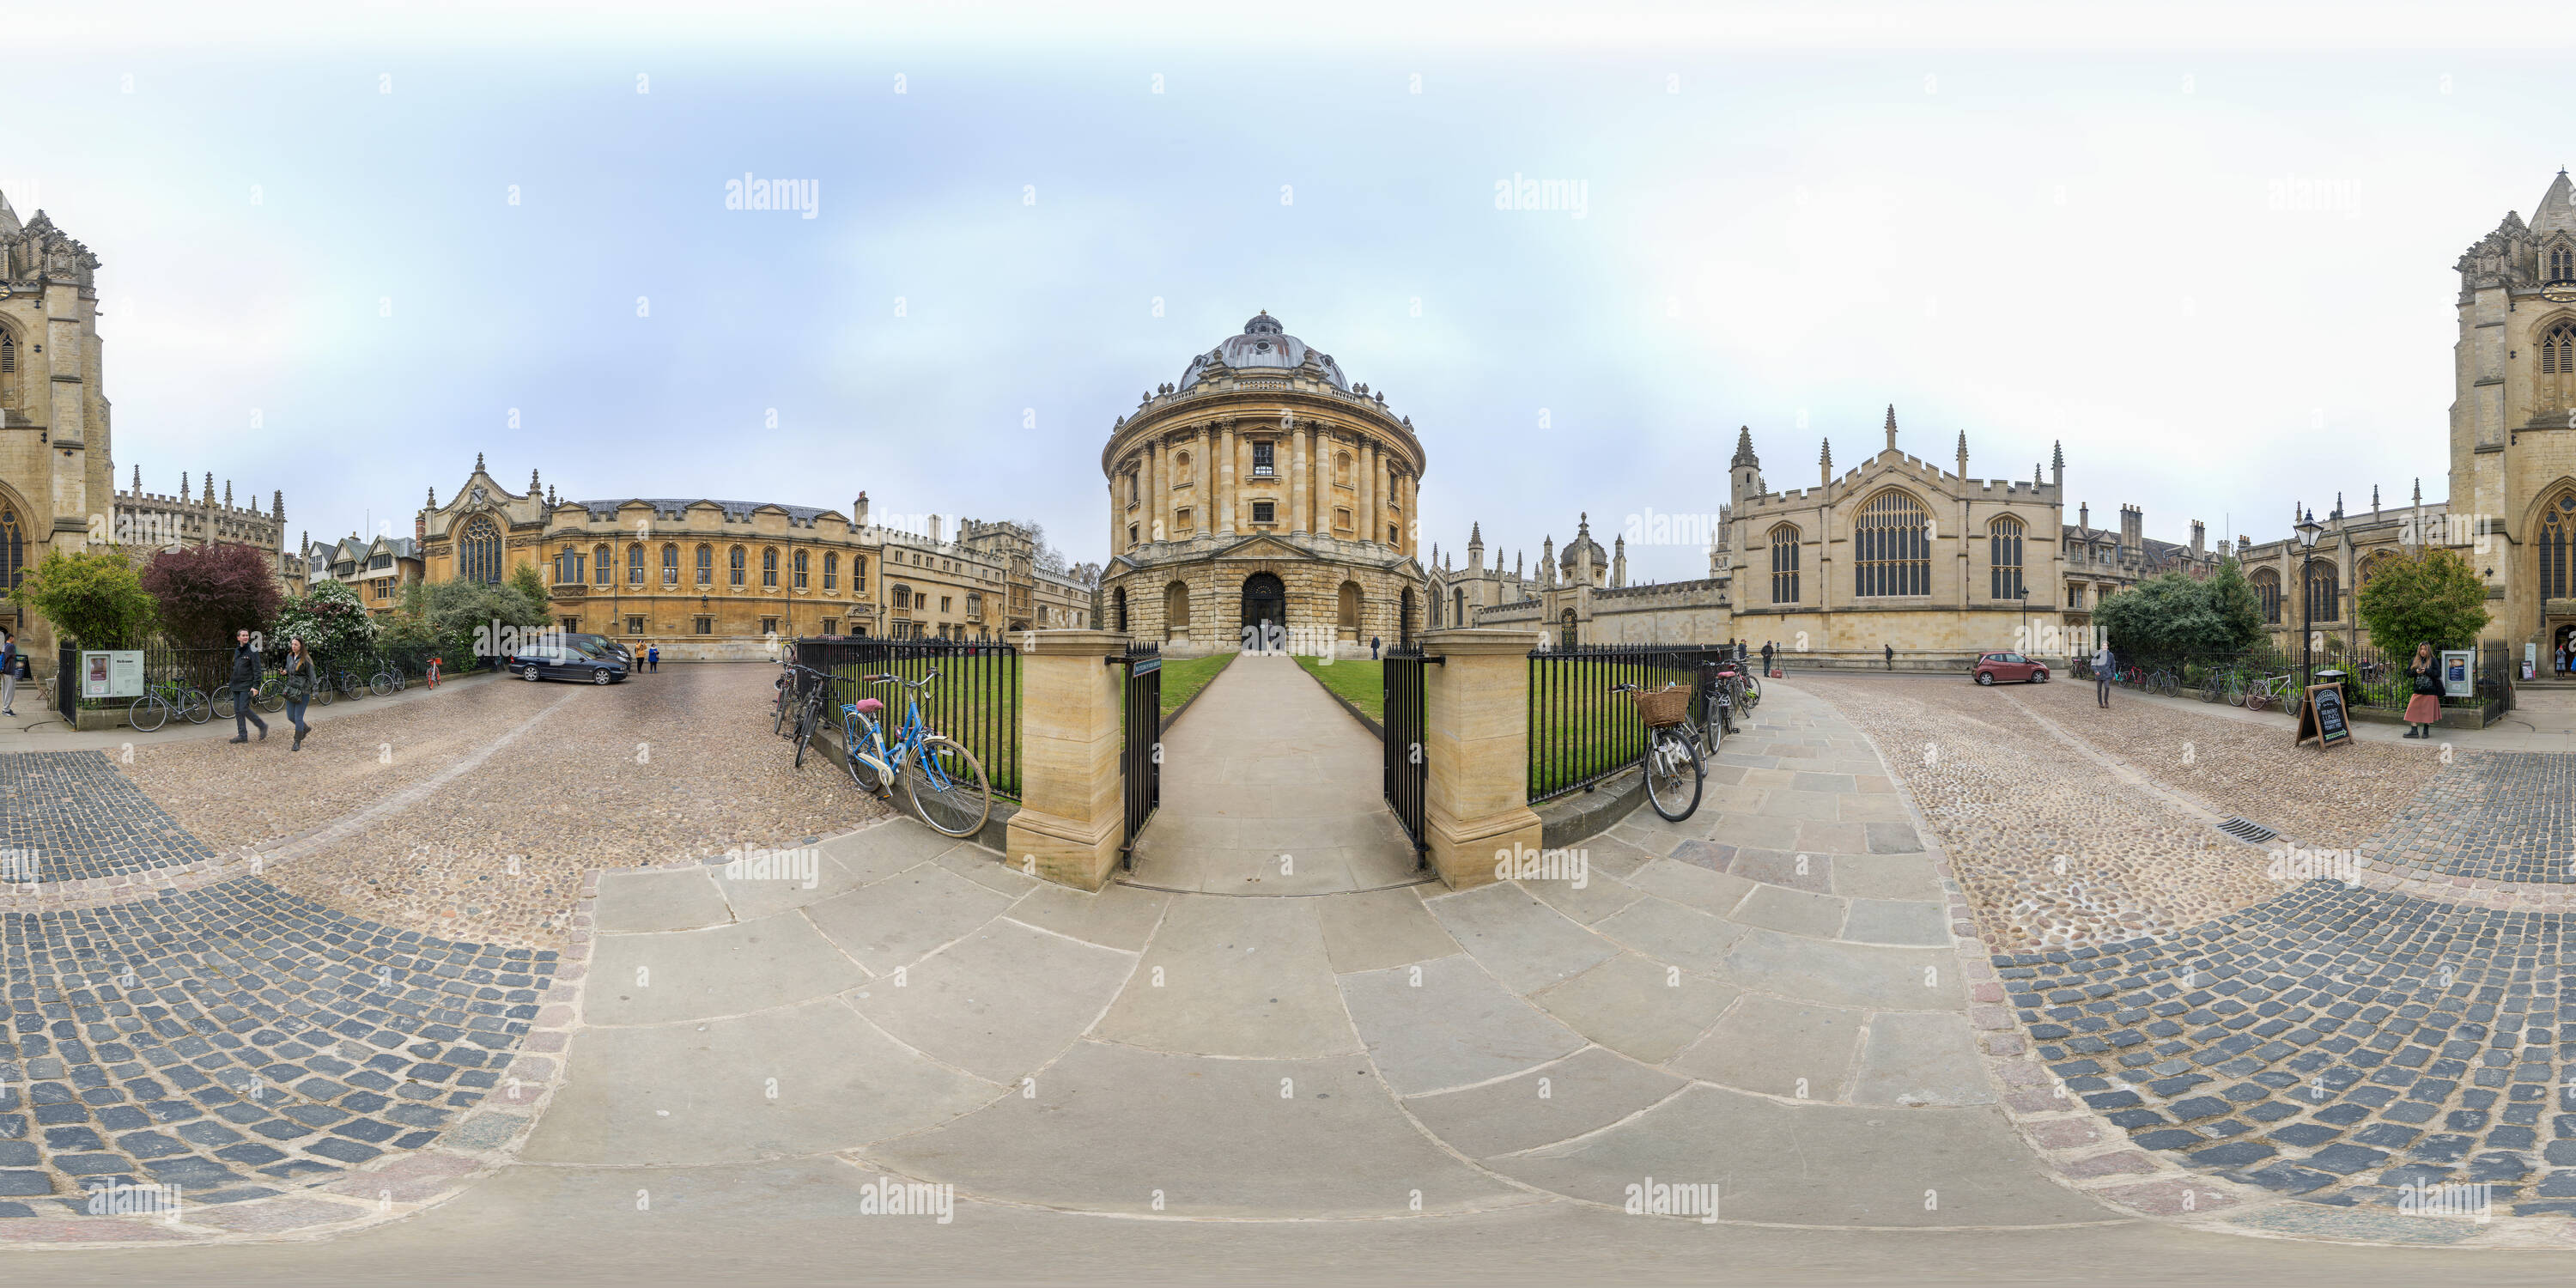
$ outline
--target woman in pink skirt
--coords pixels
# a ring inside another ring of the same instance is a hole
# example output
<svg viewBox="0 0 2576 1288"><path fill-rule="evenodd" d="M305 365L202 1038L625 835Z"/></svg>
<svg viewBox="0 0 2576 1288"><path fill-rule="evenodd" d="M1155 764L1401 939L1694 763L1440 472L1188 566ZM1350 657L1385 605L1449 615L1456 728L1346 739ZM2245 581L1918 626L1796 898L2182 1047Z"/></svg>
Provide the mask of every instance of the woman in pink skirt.
<svg viewBox="0 0 2576 1288"><path fill-rule="evenodd" d="M2404 721L2410 725L2410 732L2404 737L2430 739L2432 726L2440 721L2440 680L2436 673L2437 664L2431 643L2421 643L2409 668L2414 693L2403 715Z"/></svg>

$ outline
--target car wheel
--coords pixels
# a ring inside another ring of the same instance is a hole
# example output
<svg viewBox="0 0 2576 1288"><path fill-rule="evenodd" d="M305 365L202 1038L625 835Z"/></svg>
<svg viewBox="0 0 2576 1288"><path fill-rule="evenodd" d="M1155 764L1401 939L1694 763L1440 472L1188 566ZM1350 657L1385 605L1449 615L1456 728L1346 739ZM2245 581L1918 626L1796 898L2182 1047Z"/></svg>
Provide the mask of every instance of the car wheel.
<svg viewBox="0 0 2576 1288"><path fill-rule="evenodd" d="M1989 687L1995 682L1992 672L1982 670L1975 673L1975 680L1978 685Z"/></svg>
<svg viewBox="0 0 2576 1288"><path fill-rule="evenodd" d="M523 668L522 677L525 681L534 682L539 680L541 674L539 666L532 663Z"/></svg>
<svg viewBox="0 0 2576 1288"><path fill-rule="evenodd" d="M2031 678L2031 683L2046 683L2049 678L2049 674L2045 669L2041 669L2034 672Z"/></svg>
<svg viewBox="0 0 2576 1288"><path fill-rule="evenodd" d="M603 667L592 672L592 677L594 685L604 685L609 683L612 677L609 671Z"/></svg>

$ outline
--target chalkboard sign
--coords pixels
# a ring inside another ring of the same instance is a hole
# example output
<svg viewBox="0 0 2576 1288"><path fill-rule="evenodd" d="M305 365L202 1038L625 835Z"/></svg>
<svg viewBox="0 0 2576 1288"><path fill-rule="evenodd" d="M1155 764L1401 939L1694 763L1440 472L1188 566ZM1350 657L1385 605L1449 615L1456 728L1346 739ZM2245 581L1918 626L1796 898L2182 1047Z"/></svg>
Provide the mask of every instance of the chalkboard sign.
<svg viewBox="0 0 2576 1288"><path fill-rule="evenodd" d="M2339 684L2308 686L2300 717L2296 743L2303 743L2314 737L2319 743L2321 751L2349 743L2351 738L2343 692Z"/></svg>

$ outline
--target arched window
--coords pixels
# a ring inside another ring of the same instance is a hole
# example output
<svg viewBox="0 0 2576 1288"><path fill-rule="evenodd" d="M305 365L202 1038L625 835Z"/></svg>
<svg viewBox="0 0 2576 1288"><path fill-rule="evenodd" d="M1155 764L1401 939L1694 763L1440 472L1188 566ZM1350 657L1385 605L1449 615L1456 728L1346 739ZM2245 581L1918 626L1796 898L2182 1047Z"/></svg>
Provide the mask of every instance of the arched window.
<svg viewBox="0 0 2576 1288"><path fill-rule="evenodd" d="M827 593L838 591L839 558L837 553L826 553L823 565L823 588Z"/></svg>
<svg viewBox="0 0 2576 1288"><path fill-rule="evenodd" d="M679 583L679 549L675 543L666 543L662 548L662 585L676 587Z"/></svg>
<svg viewBox="0 0 2576 1288"><path fill-rule="evenodd" d="M1338 589L1337 622L1338 627L1356 631L1360 625L1363 603L1361 588L1354 581L1344 581Z"/></svg>
<svg viewBox="0 0 2576 1288"><path fill-rule="evenodd" d="M764 548L762 559L763 587L773 589L778 586L779 560L778 552L775 548Z"/></svg>
<svg viewBox="0 0 2576 1288"><path fill-rule="evenodd" d="M2319 560L2308 567L2306 579L2306 618L2311 623L2333 622L2339 619L2339 570L2331 561Z"/></svg>
<svg viewBox="0 0 2576 1288"><path fill-rule="evenodd" d="M1772 528L1768 538L1771 574L1771 599L1774 604L1795 604L1800 602L1800 531L1792 525L1782 524Z"/></svg>
<svg viewBox="0 0 2576 1288"><path fill-rule="evenodd" d="M498 584L502 581L500 533L488 517L478 515L468 520L459 543L459 568L461 577L466 581L485 584Z"/></svg>
<svg viewBox="0 0 2576 1288"><path fill-rule="evenodd" d="M2252 588L2261 605L2264 623L2277 626L2281 620L2282 592L2280 577L2275 569L2265 568L2257 571L2251 578Z"/></svg>
<svg viewBox="0 0 2576 1288"><path fill-rule="evenodd" d="M601 586L613 585L614 568L613 549L605 543L596 546L592 554L594 584Z"/></svg>
<svg viewBox="0 0 2576 1288"><path fill-rule="evenodd" d="M1191 625L1191 613L1189 593L1186 583L1177 580L1168 584L1164 596L1164 606L1167 628L1172 631L1184 631Z"/></svg>
<svg viewBox="0 0 2576 1288"><path fill-rule="evenodd" d="M746 584L746 549L737 545L729 548L728 561L729 585L740 588Z"/></svg>
<svg viewBox="0 0 2576 1288"><path fill-rule="evenodd" d="M14 335L4 329L0 329L0 373L13 373L17 370L16 347Z"/></svg>
<svg viewBox="0 0 2576 1288"><path fill-rule="evenodd" d="M641 543L630 543L627 553L629 575L627 584L639 587L645 584L646 574L646 549Z"/></svg>
<svg viewBox="0 0 2576 1288"><path fill-rule="evenodd" d="M556 565L554 581L558 584L576 584L582 581L582 557L573 546L566 544L561 548Z"/></svg>
<svg viewBox="0 0 2576 1288"><path fill-rule="evenodd" d="M1452 592L1452 620L1450 624L1454 627L1463 627L1469 624L1463 589L1459 589Z"/></svg>
<svg viewBox="0 0 2576 1288"><path fill-rule="evenodd" d="M1121 633L1126 633L1129 628L1129 619L1126 589L1120 586L1113 593L1114 629Z"/></svg>
<svg viewBox="0 0 2576 1288"><path fill-rule="evenodd" d="M2364 588L2399 556L2395 551L2381 550L2362 560L2356 575L2356 591Z"/></svg>
<svg viewBox="0 0 2576 1288"><path fill-rule="evenodd" d="M1855 567L1855 594L1864 597L1917 596L1929 595L1929 516L1920 502L1909 493L1890 487L1865 503L1854 525Z"/></svg>
<svg viewBox="0 0 2576 1288"><path fill-rule="evenodd" d="M23 580L26 539L18 516L13 507L0 502L0 594L14 593ZM23 625L23 613L19 617Z"/></svg>
<svg viewBox="0 0 2576 1288"><path fill-rule="evenodd" d="M1998 601L2012 601L2020 599L2024 590L2023 575L2024 526L2017 517L2003 516L1990 525L1991 597Z"/></svg>
<svg viewBox="0 0 2576 1288"><path fill-rule="evenodd" d="M867 590L867 566L865 556L854 554L851 567L852 571L852 580L851 589L854 594L865 594Z"/></svg>
<svg viewBox="0 0 2576 1288"><path fill-rule="evenodd" d="M2569 598L2576 590L2570 587L2576 576L2571 574L2571 554L2576 554L2576 494L2562 492L2544 507L2534 539L2538 561L2539 580L2538 598Z"/></svg>
<svg viewBox="0 0 2576 1288"><path fill-rule="evenodd" d="M801 591L809 589L808 566L810 553L801 549L794 552L792 560L793 588Z"/></svg>
<svg viewBox="0 0 2576 1288"><path fill-rule="evenodd" d="M1171 469L1175 487L1191 482L1191 456L1186 450L1174 454Z"/></svg>
<svg viewBox="0 0 2576 1288"><path fill-rule="evenodd" d="M2564 246L2551 248L2547 255L2548 265L2547 281L2552 283L2576 281L2576 252Z"/></svg>
<svg viewBox="0 0 2576 1288"><path fill-rule="evenodd" d="M2576 322L2561 321L2551 326L2543 333L2539 348L2540 370L2543 375L2564 375L2576 373Z"/></svg>

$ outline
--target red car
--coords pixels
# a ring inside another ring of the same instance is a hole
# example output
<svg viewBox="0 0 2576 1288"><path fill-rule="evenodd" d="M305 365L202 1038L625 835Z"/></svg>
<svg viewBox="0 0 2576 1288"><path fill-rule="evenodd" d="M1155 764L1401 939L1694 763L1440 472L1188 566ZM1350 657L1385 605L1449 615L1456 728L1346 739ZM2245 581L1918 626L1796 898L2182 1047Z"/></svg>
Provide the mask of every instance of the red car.
<svg viewBox="0 0 2576 1288"><path fill-rule="evenodd" d="M2050 678L2046 664L2033 661L2020 654L2011 652L1989 652L1981 655L1973 666L1976 684L1989 686L1999 681L2025 681L2031 683L2045 683Z"/></svg>

